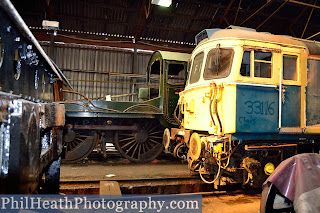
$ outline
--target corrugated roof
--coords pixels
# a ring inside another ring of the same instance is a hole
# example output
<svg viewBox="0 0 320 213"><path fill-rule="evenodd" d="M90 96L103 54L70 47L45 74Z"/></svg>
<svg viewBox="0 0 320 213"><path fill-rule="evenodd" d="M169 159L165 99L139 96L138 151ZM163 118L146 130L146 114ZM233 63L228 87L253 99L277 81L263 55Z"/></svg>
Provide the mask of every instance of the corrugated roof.
<svg viewBox="0 0 320 213"><path fill-rule="evenodd" d="M240 25L244 27L256 28L260 31L270 32L274 34L279 34L283 35L288 34L292 36L306 38L316 34L320 31L320 26L319 22L320 18L319 1L315 5L316 9L312 9L312 3L307 0L292 1L278 0L267 1L263 0L254 1L248 0L242 0L239 6L239 1L211 0L175 0L173 4L168 8L164 8L159 6L151 5L149 17L144 11L148 11L148 5L142 6L143 0L67 0L59 0L51 1L53 6L47 6L46 1L40 0L23 1L16 0L12 0L29 26L36 27L41 27L41 21L46 18L52 18L60 22L61 34L71 30L79 36L88 34L87 32L107 34L110 39L136 36L137 41L141 40L156 44L162 42L171 43L167 41L178 41L180 45L188 47L194 43L194 36L203 29L214 28L225 28L231 25ZM48 10L51 8L55 12L49 17ZM320 35L316 35L311 39L320 40ZM300 4L301 1L304 5Z"/></svg>

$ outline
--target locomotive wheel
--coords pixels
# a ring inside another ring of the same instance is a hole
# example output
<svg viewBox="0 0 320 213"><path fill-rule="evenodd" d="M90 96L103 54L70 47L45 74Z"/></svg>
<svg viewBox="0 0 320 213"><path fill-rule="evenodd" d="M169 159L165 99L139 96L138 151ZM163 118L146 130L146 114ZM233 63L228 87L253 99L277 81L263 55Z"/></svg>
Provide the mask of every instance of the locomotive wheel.
<svg viewBox="0 0 320 213"><path fill-rule="evenodd" d="M200 166L201 162L197 160L198 161L194 161L190 156L188 151L187 157L188 165L188 169L192 172L196 172L196 171Z"/></svg>
<svg viewBox="0 0 320 213"><path fill-rule="evenodd" d="M170 133L170 131L167 127L164 131L163 136L163 145L165 149L166 152L168 152L168 149L170 145L170 136L171 138Z"/></svg>
<svg viewBox="0 0 320 213"><path fill-rule="evenodd" d="M70 163L74 163L79 161L87 157L92 151L95 147L97 143L97 133L92 131L76 130L68 130L68 131L64 136L63 140L64 154L63 162Z"/></svg>
<svg viewBox="0 0 320 213"><path fill-rule="evenodd" d="M164 128L160 124L153 120L143 120L137 124L133 124L138 126L138 131L120 131L115 133L114 140L114 144L115 146L122 156L133 162L139 163L143 163L151 161L155 159L163 150L162 138Z"/></svg>

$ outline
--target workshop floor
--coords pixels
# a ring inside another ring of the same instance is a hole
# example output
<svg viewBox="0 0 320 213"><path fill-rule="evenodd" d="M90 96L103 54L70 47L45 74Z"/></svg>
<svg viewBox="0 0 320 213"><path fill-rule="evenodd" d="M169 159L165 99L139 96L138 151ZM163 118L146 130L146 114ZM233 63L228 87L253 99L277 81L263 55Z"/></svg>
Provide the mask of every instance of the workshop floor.
<svg viewBox="0 0 320 213"><path fill-rule="evenodd" d="M71 164L61 164L61 181L98 181L105 180L110 181L154 179L188 178L193 177L188 170L187 164L177 160L165 156L160 158L157 160L144 164L136 164L120 157L109 157L106 159L90 158L79 163ZM203 213L215 212L216 213L258 213L260 204L260 194L234 193L228 193L216 194L203 196L202 203Z"/></svg>

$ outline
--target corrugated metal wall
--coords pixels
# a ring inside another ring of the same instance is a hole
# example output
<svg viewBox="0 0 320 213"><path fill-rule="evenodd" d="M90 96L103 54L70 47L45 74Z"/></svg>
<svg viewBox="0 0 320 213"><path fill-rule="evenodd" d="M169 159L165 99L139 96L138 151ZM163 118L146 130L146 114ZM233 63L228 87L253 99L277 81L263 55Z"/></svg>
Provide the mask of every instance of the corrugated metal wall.
<svg viewBox="0 0 320 213"><path fill-rule="evenodd" d="M63 72L73 87L75 92L79 92L91 99L102 97L109 95L113 96L132 93L133 77L125 74L132 74L134 53L133 49L127 49L77 44L55 44L54 51L54 55L53 59L58 66ZM137 60L137 67L136 74L144 75L140 77L136 78L135 93L137 93L139 87L147 86L143 85L146 80L143 76L145 76L147 66L151 53L146 51L138 51ZM121 101L131 101L133 96L124 96L122 97L112 97L112 100ZM49 52L49 42L40 42L46 52ZM80 96L72 94L69 99L73 100L80 99ZM137 94L134 99L137 97Z"/></svg>

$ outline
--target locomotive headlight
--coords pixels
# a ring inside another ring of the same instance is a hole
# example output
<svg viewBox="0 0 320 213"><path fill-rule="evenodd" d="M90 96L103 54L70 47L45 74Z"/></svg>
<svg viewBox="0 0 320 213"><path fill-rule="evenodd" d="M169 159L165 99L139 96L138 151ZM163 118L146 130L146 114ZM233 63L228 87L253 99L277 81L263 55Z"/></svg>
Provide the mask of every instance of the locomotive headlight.
<svg viewBox="0 0 320 213"><path fill-rule="evenodd" d="M266 164L264 168L264 170L265 174L269 176L270 175L272 174L275 169L275 167L273 163L270 162Z"/></svg>

